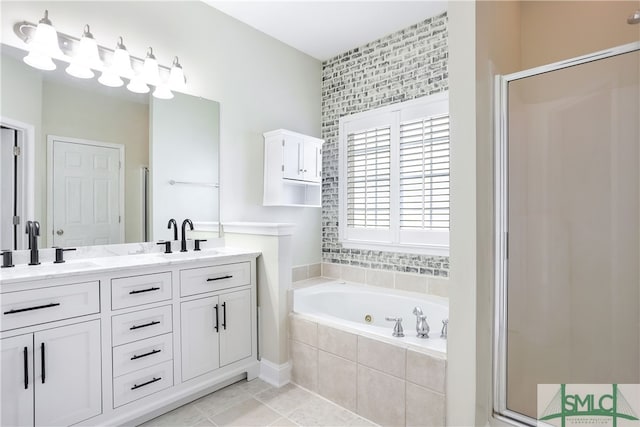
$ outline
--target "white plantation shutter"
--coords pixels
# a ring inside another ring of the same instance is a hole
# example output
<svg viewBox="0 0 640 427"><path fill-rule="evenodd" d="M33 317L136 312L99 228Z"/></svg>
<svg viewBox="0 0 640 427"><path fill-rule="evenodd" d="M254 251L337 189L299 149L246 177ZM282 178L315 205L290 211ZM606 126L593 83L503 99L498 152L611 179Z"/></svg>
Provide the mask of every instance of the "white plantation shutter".
<svg viewBox="0 0 640 427"><path fill-rule="evenodd" d="M400 230L449 230L449 118L448 114L438 116L430 117L400 124L399 172L400 186Z"/></svg>
<svg viewBox="0 0 640 427"><path fill-rule="evenodd" d="M448 255L449 235L449 183L450 143L448 101L446 92L340 118L339 234L343 247L444 255Z"/></svg>
<svg viewBox="0 0 640 427"><path fill-rule="evenodd" d="M349 133L347 139L347 226L351 228L377 228L388 229L390 225L390 205L391 131L390 126Z"/></svg>

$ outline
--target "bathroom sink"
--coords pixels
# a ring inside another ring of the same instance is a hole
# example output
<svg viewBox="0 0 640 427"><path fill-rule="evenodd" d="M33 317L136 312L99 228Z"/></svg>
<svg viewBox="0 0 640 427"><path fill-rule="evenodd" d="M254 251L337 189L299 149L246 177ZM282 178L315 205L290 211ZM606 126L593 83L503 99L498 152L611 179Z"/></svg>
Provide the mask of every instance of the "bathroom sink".
<svg viewBox="0 0 640 427"><path fill-rule="evenodd" d="M153 254L159 257L163 258L167 260L178 260L197 259L210 257L218 255L219 251L211 249L198 251L178 252L173 252L169 254L163 253L159 253Z"/></svg>
<svg viewBox="0 0 640 427"><path fill-rule="evenodd" d="M38 265L27 265L23 264L10 268L2 269L1 274L2 278L12 279L54 275L80 272L98 267L97 263L81 260L76 261L68 261L64 263L60 263L56 264L51 262L44 262Z"/></svg>

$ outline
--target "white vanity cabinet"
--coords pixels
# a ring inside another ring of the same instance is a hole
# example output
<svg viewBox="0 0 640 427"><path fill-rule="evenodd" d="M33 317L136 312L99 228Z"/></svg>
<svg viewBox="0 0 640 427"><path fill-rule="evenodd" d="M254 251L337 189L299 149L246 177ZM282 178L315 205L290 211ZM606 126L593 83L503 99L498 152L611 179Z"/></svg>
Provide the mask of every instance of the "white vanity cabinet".
<svg viewBox="0 0 640 427"><path fill-rule="evenodd" d="M32 426L71 425L96 416L102 412L101 368L100 320L94 320L1 339L2 426Z"/></svg>
<svg viewBox="0 0 640 427"><path fill-rule="evenodd" d="M301 206L320 207L322 174L322 146L324 140L283 129L264 133L264 205L283 206Z"/></svg>
<svg viewBox="0 0 640 427"><path fill-rule="evenodd" d="M0 272L0 342L1 426L135 425L242 378L254 379L258 374L256 252L213 250L175 256L155 254L115 257L99 262L87 262L92 268L74 270L72 260L64 265L59 275L54 274L56 266L23 267L24 275L18 270Z"/></svg>

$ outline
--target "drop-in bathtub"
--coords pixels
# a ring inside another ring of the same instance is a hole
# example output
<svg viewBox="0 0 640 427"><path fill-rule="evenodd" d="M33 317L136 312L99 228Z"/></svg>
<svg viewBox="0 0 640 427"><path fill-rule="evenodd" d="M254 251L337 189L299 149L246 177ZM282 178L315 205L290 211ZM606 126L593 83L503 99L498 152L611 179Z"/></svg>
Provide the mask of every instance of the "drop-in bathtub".
<svg viewBox="0 0 640 427"><path fill-rule="evenodd" d="M342 281L335 281L294 290L293 299L293 312L305 318L353 333L400 346L434 354L442 357L446 355L446 339L440 337L443 325L442 321L448 319L448 300L445 298L369 286L346 283ZM420 307L426 316L430 329L429 338L418 338L416 332L416 316L411 313L416 306ZM385 320L385 317L402 317L405 337L392 337L394 322Z"/></svg>

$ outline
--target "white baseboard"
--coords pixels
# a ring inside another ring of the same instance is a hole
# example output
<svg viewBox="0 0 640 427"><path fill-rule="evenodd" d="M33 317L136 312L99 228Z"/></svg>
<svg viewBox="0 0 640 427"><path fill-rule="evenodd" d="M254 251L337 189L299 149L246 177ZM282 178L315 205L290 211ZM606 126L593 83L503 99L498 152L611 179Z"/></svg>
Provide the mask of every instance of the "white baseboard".
<svg viewBox="0 0 640 427"><path fill-rule="evenodd" d="M292 366L290 361L284 364L279 365L262 358L260 362L260 373L259 378L268 383L276 387L281 387L287 384L291 381L291 370Z"/></svg>

